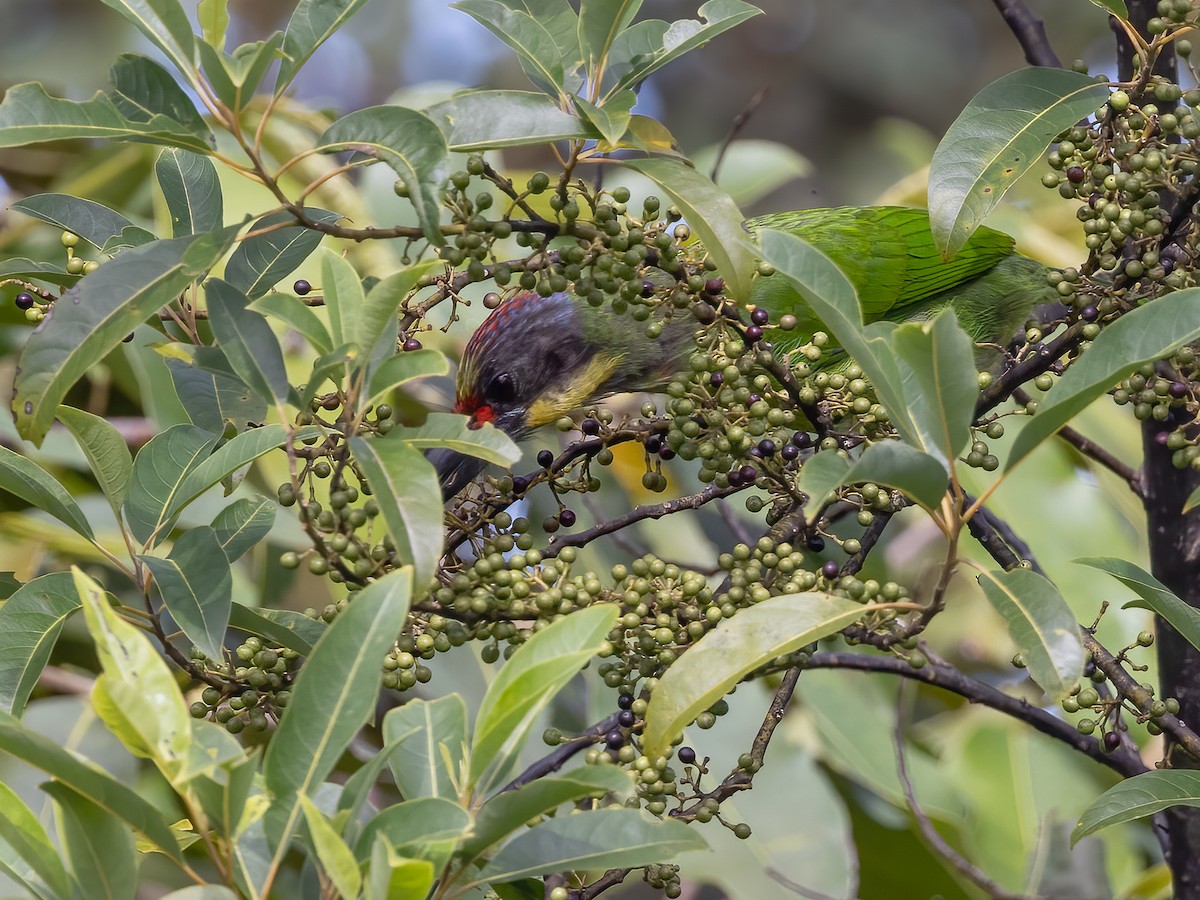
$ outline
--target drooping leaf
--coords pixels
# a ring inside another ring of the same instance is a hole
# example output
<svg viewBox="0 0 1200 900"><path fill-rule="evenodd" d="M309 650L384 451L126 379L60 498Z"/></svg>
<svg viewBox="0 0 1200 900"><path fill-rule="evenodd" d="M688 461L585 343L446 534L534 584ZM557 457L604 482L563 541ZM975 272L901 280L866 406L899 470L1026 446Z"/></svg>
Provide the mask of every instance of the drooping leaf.
<svg viewBox="0 0 1200 900"><path fill-rule="evenodd" d="M125 119L137 123L149 123L160 117L178 124L201 140L208 151L214 140L210 130L188 95L168 70L153 60L135 53L124 53L119 56L109 72L114 91L109 95L117 109Z"/></svg>
<svg viewBox="0 0 1200 900"><path fill-rule="evenodd" d="M4 808L4 815L0 817L0 871L18 883L39 900L50 900L72 896L69 877L43 826L18 794L0 781L0 808Z"/></svg>
<svg viewBox="0 0 1200 900"><path fill-rule="evenodd" d="M366 0L299 0L289 20L282 47L283 58L275 86L275 95L281 94L293 80L300 69L316 50L323 43L363 6Z"/></svg>
<svg viewBox="0 0 1200 900"><path fill-rule="evenodd" d="M324 780L349 742L372 714L382 677L381 662L403 627L413 591L412 570L406 567L392 572L356 594L317 643L295 683L289 703L265 755L263 769L266 786L272 797L266 826L277 855L282 855L301 815L299 795L312 793Z"/></svg>
<svg viewBox="0 0 1200 900"><path fill-rule="evenodd" d="M1167 294L1131 311L1104 328L1088 348L1070 367L1039 402L1037 411L1032 420L1016 437L1006 465L1006 471L1014 466L1038 445L1053 434L1092 402L1144 364L1170 355L1180 347L1200 339L1200 288L1189 288Z"/></svg>
<svg viewBox="0 0 1200 900"><path fill-rule="evenodd" d="M98 483L115 512L119 513L132 473L132 457L125 441L117 430L104 419L73 407L60 405L56 415L59 420L70 431L83 452Z"/></svg>
<svg viewBox="0 0 1200 900"><path fill-rule="evenodd" d="M415 590L424 591L432 580L443 547L441 490L436 471L421 453L399 440L367 439L356 436L349 441L354 458L369 482L383 519L400 559L413 564Z"/></svg>
<svg viewBox="0 0 1200 900"><path fill-rule="evenodd" d="M382 732L385 742L399 741L389 756L389 766L401 795L407 798L430 796L457 799L467 747L467 709L461 697L455 694L428 701L419 698L390 711L384 716Z"/></svg>
<svg viewBox="0 0 1200 900"><path fill-rule="evenodd" d="M886 440L873 443L855 460L844 459L834 452L817 453L802 465L797 488L810 497L805 516L811 521L817 516L827 496L840 485L872 483L900 491L927 510L937 509L947 489L946 471L940 461L899 441Z"/></svg>
<svg viewBox="0 0 1200 900"><path fill-rule="evenodd" d="M392 390L415 379L447 374L449 366L446 356L436 351L422 349L399 353L387 359L372 372L369 385L368 396L365 405L375 405L386 399Z"/></svg>
<svg viewBox="0 0 1200 900"><path fill-rule="evenodd" d="M162 306L174 299L192 280L206 272L222 256L233 234L226 231L156 242L124 252L63 293L28 339L19 360L12 405L19 433L38 445L47 431L66 392L90 367L101 360L136 327Z"/></svg>
<svg viewBox="0 0 1200 900"><path fill-rule="evenodd" d="M1123 608L1142 608L1150 610L1163 619L1188 642L1200 650L1200 611L1185 602L1152 575L1133 563L1119 559L1106 557L1078 558L1074 562L1106 572L1137 593L1140 598L1127 602Z"/></svg>
<svg viewBox="0 0 1200 900"><path fill-rule="evenodd" d="M226 553L214 530L206 525L189 529L176 540L167 559L144 555L139 557L154 575L156 587L164 605L191 642L211 659L221 659L232 603L232 578Z"/></svg>
<svg viewBox="0 0 1200 900"><path fill-rule="evenodd" d="M1141 818L1175 806L1200 807L1200 772L1183 769L1150 771L1130 777L1106 791L1085 810L1070 837L1073 845L1081 838L1107 827Z"/></svg>
<svg viewBox="0 0 1200 900"><path fill-rule="evenodd" d="M951 125L935 151L930 168L928 205L935 242L944 258L953 257L1016 180L1038 162L1053 138L1089 115L1108 98L1108 86L1082 74L1064 69L1029 67L1009 73L981 90Z"/></svg>
<svg viewBox="0 0 1200 900"><path fill-rule="evenodd" d="M563 92L564 76L561 58L554 38L538 20L524 11L496 0L458 0L450 6L469 15L490 31L516 53L524 71L534 85L552 97L559 97Z"/></svg>
<svg viewBox="0 0 1200 900"><path fill-rule="evenodd" d="M298 267L319 245L323 236L321 232L300 225L290 213L285 211L263 217L252 224L250 233L273 229L241 240L225 266L224 279L252 299L258 299ZM306 208L305 213L315 221L332 223L341 217L337 214L323 210Z"/></svg>
<svg viewBox="0 0 1200 900"><path fill-rule="evenodd" d="M95 201L58 193L44 193L30 196L12 204L9 208L74 233L98 249L102 249L109 240L133 224L122 215Z"/></svg>
<svg viewBox="0 0 1200 900"><path fill-rule="evenodd" d="M78 884L87 885L87 896L103 900L133 900L137 892L137 855L133 837L126 824L114 815L68 787L58 782L49 782L41 788L55 800L60 837L64 855Z"/></svg>
<svg viewBox="0 0 1200 900"><path fill-rule="evenodd" d="M518 754L537 715L597 651L615 622L618 610L614 604L600 604L582 609L552 624L529 639L509 660L490 684L477 714L470 756L469 787L481 794L496 786Z"/></svg>
<svg viewBox="0 0 1200 900"><path fill-rule="evenodd" d="M68 491L51 475L31 460L5 447L0 446L0 490L20 498L64 523L80 534L90 539L95 535L83 512Z"/></svg>
<svg viewBox="0 0 1200 900"><path fill-rule="evenodd" d="M325 152L352 150L375 158L387 164L404 183L426 238L435 246L444 243L439 227L442 190L449 176L449 149L445 137L434 121L421 112L397 106L377 106L354 111L334 122L318 140L318 146Z"/></svg>
<svg viewBox="0 0 1200 900"><path fill-rule="evenodd" d="M464 91L447 100L428 107L424 112L444 132L450 151L465 152L532 144L540 144L569 139L581 139L598 136L580 118L561 109L554 99L542 93L510 90Z"/></svg>
<svg viewBox="0 0 1200 900"><path fill-rule="evenodd" d="M690 647L667 671L652 695L646 714L642 749L650 757L662 754L690 722L720 699L748 673L779 657L841 630L867 613L869 606L821 591L777 596L740 611L732 618L725 620Z"/></svg>
<svg viewBox="0 0 1200 900"><path fill-rule="evenodd" d="M501 430L493 427L469 428L466 417L450 413L430 413L423 425L394 431L390 433L388 440L401 440L413 447L422 449L444 447L503 466L510 466L522 457L521 449Z"/></svg>
<svg viewBox="0 0 1200 900"><path fill-rule="evenodd" d="M281 408L292 390L278 339L263 316L247 308L248 298L239 290L221 279L210 279L204 284L209 316L209 323L220 346L232 366L242 380L259 394Z"/></svg>
<svg viewBox="0 0 1200 900"><path fill-rule="evenodd" d="M637 171L651 179L671 198L695 233L699 236L725 282L729 296L743 303L749 296L750 279L757 266L757 251L742 224L745 218L732 199L705 176L680 161L672 159L621 160L622 165Z"/></svg>
<svg viewBox="0 0 1200 900"><path fill-rule="evenodd" d="M989 571L979 575L979 582L990 603L1005 620L1010 634L1024 660L1031 678L1055 701L1068 696L1083 673L1084 653L1078 624L1070 608L1054 584L1043 576L1029 569L1015 569L1010 571Z"/></svg>
<svg viewBox="0 0 1200 900"><path fill-rule="evenodd" d="M48 660L66 619L80 607L80 601L70 573L58 572L38 577L21 586L0 607L0 709L19 718Z"/></svg>
<svg viewBox="0 0 1200 900"><path fill-rule="evenodd" d="M248 498L240 499L221 510L214 519L211 526L229 562L233 563L264 539L274 525L277 508L275 502L263 497L254 499Z"/></svg>
<svg viewBox="0 0 1200 900"><path fill-rule="evenodd" d="M301 795L300 799L305 820L314 849L323 870L342 897L357 897L361 888L362 878L357 861L353 853L325 816L307 796Z"/></svg>
<svg viewBox="0 0 1200 900"><path fill-rule="evenodd" d="M131 532L137 540L149 546L165 538L177 513L189 497L181 494L189 474L209 456L217 437L192 425L180 424L158 434L140 449L134 461L131 480L123 508Z"/></svg>
<svg viewBox="0 0 1200 900"><path fill-rule="evenodd" d="M195 39L190 21L179 0L102 0L105 4L119 11L171 60L186 78L194 80Z"/></svg>
<svg viewBox="0 0 1200 900"><path fill-rule="evenodd" d="M156 176L164 195L171 218L174 237L205 232L220 228L223 223L223 199L215 166L208 157L184 150L168 148L159 155L155 165Z"/></svg>

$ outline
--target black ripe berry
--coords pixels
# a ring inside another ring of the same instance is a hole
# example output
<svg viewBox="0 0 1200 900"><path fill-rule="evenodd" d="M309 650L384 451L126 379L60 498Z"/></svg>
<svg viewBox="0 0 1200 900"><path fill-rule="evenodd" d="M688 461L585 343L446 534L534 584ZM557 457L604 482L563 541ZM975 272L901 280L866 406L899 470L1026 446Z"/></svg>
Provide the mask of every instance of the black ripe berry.
<svg viewBox="0 0 1200 900"><path fill-rule="evenodd" d="M513 492L516 494L521 494L525 492L529 485L528 479L523 476L515 476L513 479Z"/></svg>
<svg viewBox="0 0 1200 900"><path fill-rule="evenodd" d="M696 754L694 749L688 746L684 746L679 749L677 756L681 763L686 764L693 764L696 760Z"/></svg>
<svg viewBox="0 0 1200 900"><path fill-rule="evenodd" d="M304 296L308 294L312 291L312 285L307 280L301 279L294 282L293 289L297 295Z"/></svg>
<svg viewBox="0 0 1200 900"><path fill-rule="evenodd" d="M799 456L799 448L789 443L784 446L781 452L781 455L784 459L789 461L794 460Z"/></svg>
<svg viewBox="0 0 1200 900"><path fill-rule="evenodd" d="M1091 322L1098 318L1099 314L1098 308L1094 306L1086 306L1081 312L1081 317L1084 321Z"/></svg>
<svg viewBox="0 0 1200 900"><path fill-rule="evenodd" d="M587 435L595 435L599 433L600 429L600 423L597 419L588 417L583 420L580 427L582 432Z"/></svg>
<svg viewBox="0 0 1200 900"><path fill-rule="evenodd" d="M563 509L559 514L558 518L561 525L563 527L569 528L575 525L577 518L575 512L569 509Z"/></svg>
<svg viewBox="0 0 1200 900"><path fill-rule="evenodd" d="M624 693L620 695L619 694L617 702L619 709L624 710L630 710L635 699L632 694Z"/></svg>
<svg viewBox="0 0 1200 900"><path fill-rule="evenodd" d="M753 342L759 341L763 335L763 330L760 326L752 325L747 328L745 333L747 339Z"/></svg>
<svg viewBox="0 0 1200 900"><path fill-rule="evenodd" d="M625 744L625 737L624 733L618 730L608 732L605 738L606 745L611 749L619 749Z"/></svg>
<svg viewBox="0 0 1200 900"><path fill-rule="evenodd" d="M836 562L831 559L823 564L822 569L822 574L825 578L830 579L837 577L840 568Z"/></svg>
<svg viewBox="0 0 1200 900"><path fill-rule="evenodd" d="M802 450L812 446L812 440L809 434L803 431L799 431L794 433L791 439L791 443L797 448Z"/></svg>
<svg viewBox="0 0 1200 900"><path fill-rule="evenodd" d="M553 452L547 449L542 449L537 455L537 464L543 468L549 468L553 462L554 458Z"/></svg>
<svg viewBox="0 0 1200 900"><path fill-rule="evenodd" d="M1103 743L1105 748L1110 751L1116 750L1120 745L1121 742L1120 737L1115 731L1109 731L1104 734L1103 739Z"/></svg>
<svg viewBox="0 0 1200 900"><path fill-rule="evenodd" d="M404 341L402 348L404 351L408 352L422 349L422 344L418 339L411 337Z"/></svg>
<svg viewBox="0 0 1200 900"><path fill-rule="evenodd" d="M618 715L618 723L621 727L628 728L632 727L635 723L636 717L632 710L621 710Z"/></svg>
<svg viewBox="0 0 1200 900"><path fill-rule="evenodd" d="M810 551L817 552L821 552L825 547L825 539L820 535L812 535L806 540L806 545Z"/></svg>
<svg viewBox="0 0 1200 900"><path fill-rule="evenodd" d="M774 441L769 439L764 439L759 443L757 448L764 457L770 457L774 455L777 449L777 447Z"/></svg>
<svg viewBox="0 0 1200 900"><path fill-rule="evenodd" d="M15 296L15 303L18 308L22 310L29 310L34 306L36 299L31 293L22 291Z"/></svg>
<svg viewBox="0 0 1200 900"><path fill-rule="evenodd" d="M751 314L751 320L754 325L763 326L767 324L769 320L769 312L764 308L756 307Z"/></svg>

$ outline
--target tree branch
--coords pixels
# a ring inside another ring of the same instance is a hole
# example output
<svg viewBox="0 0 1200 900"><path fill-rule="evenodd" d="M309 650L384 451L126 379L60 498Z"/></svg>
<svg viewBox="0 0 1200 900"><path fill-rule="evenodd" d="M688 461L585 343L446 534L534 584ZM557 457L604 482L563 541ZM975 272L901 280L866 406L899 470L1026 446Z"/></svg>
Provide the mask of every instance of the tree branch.
<svg viewBox="0 0 1200 900"><path fill-rule="evenodd" d="M1042 20L1038 19L1022 0L993 0L994 4L1025 53L1025 58L1030 65L1060 68L1061 63L1050 44Z"/></svg>

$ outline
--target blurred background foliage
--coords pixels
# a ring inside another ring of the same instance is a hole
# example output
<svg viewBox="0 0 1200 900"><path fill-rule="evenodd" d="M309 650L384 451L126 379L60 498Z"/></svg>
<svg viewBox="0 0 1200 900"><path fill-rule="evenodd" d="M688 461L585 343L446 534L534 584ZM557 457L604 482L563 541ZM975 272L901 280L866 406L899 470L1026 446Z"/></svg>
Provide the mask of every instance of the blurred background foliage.
<svg viewBox="0 0 1200 900"><path fill-rule="evenodd" d="M818 206L924 202L925 169L940 135L971 97L994 78L1026 64L1016 43L988 0L758 0L765 13L649 79L636 109L663 120L686 153L707 169L740 117L745 117L718 176L749 214ZM926 848L907 809L897 774L893 726L898 707L894 681L850 672L809 672L801 678L800 698L752 791L732 803L756 833L743 843L716 826L705 832L719 852L685 861L684 877L711 883L690 897L794 897L799 884L813 896L904 898L982 896ZM905 698L906 752L917 795L946 838L1008 890L1078 898L1167 896L1154 844L1145 828L1114 828L1068 851L1065 837L1081 810L1115 780L1107 771L1013 721L922 688ZM301 144L326 120L305 110L339 112L388 101L420 107L464 86L526 87L520 68L494 37L443 0L375 0L319 50L296 83L292 121ZM1097 635L1107 646L1124 646L1149 622L1145 612L1118 610L1128 596L1104 576L1069 561L1097 554L1146 561L1141 508L1121 483L1063 445L1048 444L1006 481L989 504L1029 543L1084 623L1093 620L1103 600L1114 602ZM0 254L43 257L60 251L57 232L5 211L20 196L53 189L98 199L148 223L166 221L149 173L156 151L132 143L104 147L56 146L0 151ZM108 67L119 52L154 52L116 13L94 0L0 0L6 40L0 59L0 87L38 79L54 94L82 100L107 84ZM81 383L80 405L120 420L135 444L184 417L171 393L157 388L165 371L148 331ZM926 636L939 653L972 674L1033 698L1004 630L968 574L959 574L948 608ZM1020 249L1051 264L1076 264L1084 254L1072 206L1040 187L1036 168L988 223L1016 235ZM279 552L303 545L294 521L280 515L271 539L239 573L238 593L264 604L319 608L329 601L327 580L278 568ZM0 569L24 579L88 550L63 530L0 499ZM1082 57L1094 72L1113 74L1113 43L1103 14L1086 0L1030 0L1065 64ZM900 580L919 592L935 574L941 539L925 518L912 512L891 527L865 576ZM112 740L105 742L82 698L58 695L32 703L25 721L78 745L131 782L139 768ZM711 566L726 522L715 516L645 523L627 535L633 546L698 567ZM732 765L766 710L769 692L754 683L741 687L715 728L687 739L721 771ZM403 206L391 192L391 175L373 166L354 187L337 181L320 201L362 223L403 221ZM1104 399L1080 419L1080 431L1101 436L1131 465L1141 458L1137 423ZM287 24L290 0L230 0L232 43L256 40ZM53 434L36 456L103 517L81 457L68 437ZM479 699L489 668L464 650L436 662L432 689ZM15 288L0 288L0 382L7 383L28 326L10 303ZM406 249L395 243L346 246L363 274L382 275L403 263ZM273 205L259 188L223 174L227 221ZM581 693L553 721L567 731L610 713L608 693ZM78 621L68 628L53 658L63 672L91 669L90 647ZM601 495L602 515L643 500L640 458L628 458L626 483ZM556 163L545 148L528 148L495 162L513 178ZM670 20L694 16L699 0L647 0L641 14ZM449 335L431 334L430 344L455 354L483 313L477 303ZM600 544L581 556L581 565L602 569L630 557L630 545ZM268 494L286 477L282 457L252 476L254 488ZM433 405L448 406L449 381L413 398ZM36 800L36 775L21 778L0 762L5 781L27 785L26 801ZM698 486L685 465L675 467L677 491ZM294 352L294 378L304 380L312 360ZM0 442L16 447L11 419L0 419ZM976 495L992 476L968 469ZM756 519L731 508L729 516L750 530ZM189 510L198 523L211 513L201 502ZM636 203L649 187L628 180Z"/></svg>

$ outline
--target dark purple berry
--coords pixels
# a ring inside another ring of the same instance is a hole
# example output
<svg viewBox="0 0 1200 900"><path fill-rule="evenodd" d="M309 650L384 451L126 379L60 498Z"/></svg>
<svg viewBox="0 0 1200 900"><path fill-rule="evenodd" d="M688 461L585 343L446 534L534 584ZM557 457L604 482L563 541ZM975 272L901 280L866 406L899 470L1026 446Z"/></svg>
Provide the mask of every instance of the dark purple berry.
<svg viewBox="0 0 1200 900"><path fill-rule="evenodd" d="M812 446L812 440L809 434L803 431L799 431L794 433L791 439L791 443L797 448L802 450Z"/></svg>
<svg viewBox="0 0 1200 900"><path fill-rule="evenodd" d="M830 579L837 577L840 569L839 565L834 560L829 560L824 563L822 567L822 574L825 578Z"/></svg>
<svg viewBox="0 0 1200 900"><path fill-rule="evenodd" d="M654 283L646 279L642 284L642 289L641 293L643 297L649 297L653 295L655 288Z"/></svg>
<svg viewBox="0 0 1200 900"><path fill-rule="evenodd" d="M36 299L31 293L22 291L15 296L15 303L18 308L22 310L29 310L35 305Z"/></svg>
<svg viewBox="0 0 1200 900"><path fill-rule="evenodd" d="M552 465L554 458L553 452L547 449L542 449L537 455L537 464L543 468L548 468Z"/></svg>
<svg viewBox="0 0 1200 900"><path fill-rule="evenodd" d="M563 527L569 528L575 525L577 518L576 513L569 509L563 509L558 516L559 522Z"/></svg>
<svg viewBox="0 0 1200 900"><path fill-rule="evenodd" d="M618 695L617 704L620 710L625 710L631 709L635 698L631 695L632 694L625 693Z"/></svg>
<svg viewBox="0 0 1200 900"><path fill-rule="evenodd" d="M746 328L746 338L752 342L757 342L763 337L763 330L760 326L752 325Z"/></svg>
<svg viewBox="0 0 1200 900"><path fill-rule="evenodd" d="M635 724L636 718L635 714L630 710L621 710L618 715L618 724L624 728L630 728Z"/></svg>
<svg viewBox="0 0 1200 900"><path fill-rule="evenodd" d="M749 395L749 403L752 404L758 402L762 399L760 395L753 393Z"/></svg>
<svg viewBox="0 0 1200 900"><path fill-rule="evenodd" d="M661 437L657 435L651 435L645 442L645 448L646 452L652 455L660 452L662 448L663 444Z"/></svg>
<svg viewBox="0 0 1200 900"><path fill-rule="evenodd" d="M751 320L754 325L763 326L767 324L769 320L769 314L767 310L758 306L751 312Z"/></svg>
<svg viewBox="0 0 1200 900"><path fill-rule="evenodd" d="M721 372L713 372L710 376L710 384L718 387L722 385L724 381L724 374Z"/></svg>
<svg viewBox="0 0 1200 900"><path fill-rule="evenodd" d="M402 349L407 352L414 351L422 349L422 344L417 338L409 338L402 344Z"/></svg>
<svg viewBox="0 0 1200 900"><path fill-rule="evenodd" d="M748 455L752 458L757 459L763 459L764 455L759 447L756 446L750 450Z"/></svg>
<svg viewBox="0 0 1200 900"><path fill-rule="evenodd" d="M1081 312L1081 317L1084 321L1089 322L1095 321L1099 315L1099 311L1097 307L1093 306L1086 306Z"/></svg>
<svg viewBox="0 0 1200 900"><path fill-rule="evenodd" d="M301 279L295 282L293 286L294 291L297 295L304 296L308 294L312 291L312 285L307 280Z"/></svg>
<svg viewBox="0 0 1200 900"><path fill-rule="evenodd" d="M725 284L722 278L713 278L706 281L704 289L708 294L715 295L720 293L723 289Z"/></svg>
<svg viewBox="0 0 1200 900"><path fill-rule="evenodd" d="M606 745L611 749L619 749L625 744L625 737L624 733L618 730L613 730L608 733L605 738Z"/></svg>
<svg viewBox="0 0 1200 900"><path fill-rule="evenodd" d="M777 444L772 439L763 439L758 445L758 449L764 457L771 457L777 452Z"/></svg>
<svg viewBox="0 0 1200 900"><path fill-rule="evenodd" d="M514 476L512 480L513 482L513 492L517 494L522 494L529 488L529 480L523 476Z"/></svg>
<svg viewBox="0 0 1200 900"><path fill-rule="evenodd" d="M753 466L745 465L739 471L739 479L741 483L747 485L751 484L756 480L758 472Z"/></svg>
<svg viewBox="0 0 1200 900"><path fill-rule="evenodd" d="M784 446L781 451L781 456L788 461L795 460L800 454L799 448L790 443Z"/></svg>
<svg viewBox="0 0 1200 900"><path fill-rule="evenodd" d="M824 550L825 546L825 539L820 535L815 534L807 538L806 545L811 552L820 552Z"/></svg>
<svg viewBox="0 0 1200 900"><path fill-rule="evenodd" d="M676 452L669 447L665 446L659 451L659 457L666 462L676 457Z"/></svg>
<svg viewBox="0 0 1200 900"><path fill-rule="evenodd" d="M1072 183L1077 184L1082 182L1085 177L1085 170L1079 166L1071 166L1067 168L1066 173L1068 180Z"/></svg>
<svg viewBox="0 0 1200 900"><path fill-rule="evenodd" d="M1160 446L1165 446L1169 437L1169 433L1165 431L1162 431L1155 434L1155 442Z"/></svg>
<svg viewBox="0 0 1200 900"><path fill-rule="evenodd" d="M696 753L694 749L688 746L683 746L678 751L677 756L680 762L684 764L693 764L696 760Z"/></svg>
<svg viewBox="0 0 1200 900"><path fill-rule="evenodd" d="M1169 390L1170 395L1174 398L1179 399L1187 395L1188 391L1188 387L1185 383L1176 381L1171 383Z"/></svg>
<svg viewBox="0 0 1200 900"><path fill-rule="evenodd" d="M1105 748L1110 751L1116 750L1120 746L1121 740L1119 734L1113 731L1109 731L1104 734L1103 739L1103 743Z"/></svg>
<svg viewBox="0 0 1200 900"><path fill-rule="evenodd" d="M600 423L597 419L588 417L581 422L580 428L583 434L594 436L599 433L601 427Z"/></svg>

